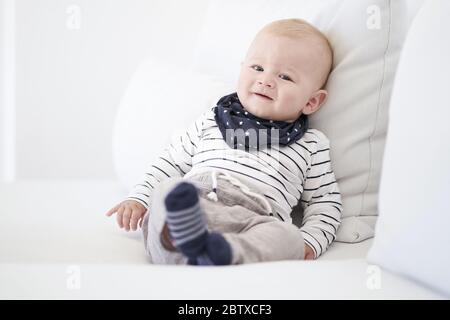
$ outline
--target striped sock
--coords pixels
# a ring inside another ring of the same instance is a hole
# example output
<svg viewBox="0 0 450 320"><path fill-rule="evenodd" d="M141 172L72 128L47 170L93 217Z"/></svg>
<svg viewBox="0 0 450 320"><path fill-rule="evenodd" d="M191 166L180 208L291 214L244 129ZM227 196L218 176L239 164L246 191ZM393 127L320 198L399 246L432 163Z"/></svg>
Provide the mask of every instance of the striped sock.
<svg viewBox="0 0 450 320"><path fill-rule="evenodd" d="M206 223L204 215L199 203L198 192L196 188L192 183L182 182L168 193L165 199L165 205L167 212L167 223L173 243L188 259L188 264L204 264L222 265L231 263L231 248L227 241L219 233L209 233L206 227Z"/></svg>

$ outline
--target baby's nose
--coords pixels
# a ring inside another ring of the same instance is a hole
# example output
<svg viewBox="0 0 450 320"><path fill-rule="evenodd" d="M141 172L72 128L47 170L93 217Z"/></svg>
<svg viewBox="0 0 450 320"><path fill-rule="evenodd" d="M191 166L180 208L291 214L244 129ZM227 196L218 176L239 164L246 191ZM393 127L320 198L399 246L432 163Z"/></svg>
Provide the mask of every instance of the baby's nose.
<svg viewBox="0 0 450 320"><path fill-rule="evenodd" d="M266 77L266 78L261 79L257 80L258 85L261 85L266 87L273 88L274 86L274 81Z"/></svg>

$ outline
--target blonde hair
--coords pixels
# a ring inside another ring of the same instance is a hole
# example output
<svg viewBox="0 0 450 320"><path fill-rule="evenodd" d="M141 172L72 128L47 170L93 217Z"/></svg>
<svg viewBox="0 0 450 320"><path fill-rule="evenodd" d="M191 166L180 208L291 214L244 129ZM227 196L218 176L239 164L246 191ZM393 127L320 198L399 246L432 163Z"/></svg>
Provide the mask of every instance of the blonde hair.
<svg viewBox="0 0 450 320"><path fill-rule="evenodd" d="M291 18L293 19L285 19L273 21L262 28L259 33L267 32L279 36L288 37L294 39L300 39L309 38L315 40L323 50L324 57L327 62L323 75L321 79L323 81L321 88L325 87L326 84L333 65L333 52L332 47L328 39L322 32L312 25L304 20Z"/></svg>

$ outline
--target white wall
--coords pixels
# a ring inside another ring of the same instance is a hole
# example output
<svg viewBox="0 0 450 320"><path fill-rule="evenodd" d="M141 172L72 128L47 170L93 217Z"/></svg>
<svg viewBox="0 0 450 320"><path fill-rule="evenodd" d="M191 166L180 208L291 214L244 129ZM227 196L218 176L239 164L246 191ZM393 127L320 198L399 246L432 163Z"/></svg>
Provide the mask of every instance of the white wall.
<svg viewBox="0 0 450 320"><path fill-rule="evenodd" d="M139 63L149 57L168 59L179 65L191 63L196 39L207 7L207 0L186 1L168 0L15 0L15 86L16 90L15 97L16 128L15 175L17 179L109 179L114 177L111 142L115 112L129 80ZM0 166L5 166L5 148L0 143ZM5 74L2 67L0 75ZM9 0L1 0L0 4Z"/></svg>
<svg viewBox="0 0 450 320"><path fill-rule="evenodd" d="M0 0L0 181L7 179L110 179L115 177L113 168L111 143L115 113L122 95L133 72L142 60L152 56L158 59L168 59L179 65L189 64L193 56L193 49L209 0L182 1L178 0ZM424 0L409 0L410 8L413 13ZM11 12L11 3L15 4L15 16L5 20L6 8ZM15 39L15 51L7 51L5 45ZM15 30L15 34L5 34L8 20L14 23L8 27ZM5 65L6 60L15 61L14 65ZM16 51L11 60L7 54ZM14 79L13 83L7 83L8 79Z"/></svg>
<svg viewBox="0 0 450 320"><path fill-rule="evenodd" d="M15 57L14 48L14 27L15 23L14 4L14 0L0 0L0 181L13 181L15 178L15 127L15 122L14 118L15 114L15 101L14 87L15 83L14 76Z"/></svg>

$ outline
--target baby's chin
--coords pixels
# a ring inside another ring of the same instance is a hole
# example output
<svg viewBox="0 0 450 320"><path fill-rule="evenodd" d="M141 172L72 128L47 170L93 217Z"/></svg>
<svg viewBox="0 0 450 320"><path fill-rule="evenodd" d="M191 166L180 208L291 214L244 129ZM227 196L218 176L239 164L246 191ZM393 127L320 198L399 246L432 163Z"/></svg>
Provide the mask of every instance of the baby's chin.
<svg viewBox="0 0 450 320"><path fill-rule="evenodd" d="M254 115L262 118L263 116L268 114L267 111L268 111L266 106L263 106L257 103L251 99L241 99L240 101L244 109L250 113Z"/></svg>
<svg viewBox="0 0 450 320"><path fill-rule="evenodd" d="M243 104L244 109L255 116L265 120L279 121L288 122L290 123L296 121L294 120L284 118L286 117L281 117L278 115L273 113L273 110L264 110L267 108L259 107L261 108L255 107L250 107L248 108L244 105Z"/></svg>
<svg viewBox="0 0 450 320"><path fill-rule="evenodd" d="M256 103L252 103L246 102L248 103L242 103L244 109L253 115L262 119L269 120L277 121L278 117L277 116L274 112L273 107Z"/></svg>
<svg viewBox="0 0 450 320"><path fill-rule="evenodd" d="M268 120L273 120L272 118L272 114L263 108L253 105L246 104L242 104L244 109L253 115L260 118Z"/></svg>

